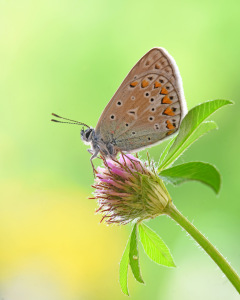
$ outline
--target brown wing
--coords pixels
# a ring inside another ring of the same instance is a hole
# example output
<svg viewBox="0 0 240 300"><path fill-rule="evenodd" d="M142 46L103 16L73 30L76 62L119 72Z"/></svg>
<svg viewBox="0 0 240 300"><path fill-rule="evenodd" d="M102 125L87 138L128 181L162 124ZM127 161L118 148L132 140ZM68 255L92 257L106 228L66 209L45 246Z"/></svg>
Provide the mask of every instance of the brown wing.
<svg viewBox="0 0 240 300"><path fill-rule="evenodd" d="M187 110L184 97L181 78L176 64L173 58L163 48L153 48L141 58L129 73L115 94L106 107L102 114L96 127L96 134L100 136L106 142L112 142L123 151L127 151L136 150L156 143L167 137L178 129L181 121Z"/></svg>

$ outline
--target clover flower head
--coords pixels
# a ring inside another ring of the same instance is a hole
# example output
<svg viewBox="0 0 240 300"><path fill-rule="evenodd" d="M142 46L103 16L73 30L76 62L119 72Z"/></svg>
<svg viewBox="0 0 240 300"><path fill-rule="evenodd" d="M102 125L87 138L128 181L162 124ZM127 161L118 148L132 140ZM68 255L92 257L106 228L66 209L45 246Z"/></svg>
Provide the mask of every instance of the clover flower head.
<svg viewBox="0 0 240 300"><path fill-rule="evenodd" d="M99 206L97 212L103 215L102 220L105 220L107 224L117 223L120 224L126 224L132 221L140 221L146 219L153 218L165 212L164 209L170 200L170 197L162 181L157 175L154 167L149 163L147 167L147 162L142 162L137 158L129 154L127 155L121 153L119 160L103 159L103 167L98 167L94 185L95 190L94 195L94 199L97 199Z"/></svg>

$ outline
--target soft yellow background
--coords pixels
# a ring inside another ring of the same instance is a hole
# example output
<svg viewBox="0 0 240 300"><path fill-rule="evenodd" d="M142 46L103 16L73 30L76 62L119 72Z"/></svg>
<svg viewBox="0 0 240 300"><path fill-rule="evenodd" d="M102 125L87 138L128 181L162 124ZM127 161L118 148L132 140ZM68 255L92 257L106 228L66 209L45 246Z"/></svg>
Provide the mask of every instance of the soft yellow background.
<svg viewBox="0 0 240 300"><path fill-rule="evenodd" d="M234 100L236 105L222 109L212 117L219 125L220 129L207 135L197 142L179 159L179 163L194 160L208 161L216 165L222 174L223 183L219 198L208 188L198 183L187 183L178 188L168 187L176 205L217 247L240 273L240 254L239 139L239 118L240 20L239 16L240 2L235 0L221 1L177 1L138 1L28 0L0 1L0 213L0 296L5 300L63 300L126 299L120 290L118 282L118 264L131 227L106 226L99 223L101 217L94 214L96 203L88 198L92 192L93 175L89 161L90 156L80 139L80 127L56 124L50 122L52 112L95 126L102 111L130 69L142 55L155 46L165 47L175 59L182 75L186 99L189 108L207 100L221 98ZM177 267L173 269L161 267L150 261L140 248L142 271L146 285L137 284L130 275L129 286L132 299L196 300L205 299L217 300L238 299L237 293L208 256L170 219L161 217L147 223L160 234L172 251ZM163 147L159 145L150 149L150 154L157 160Z"/></svg>

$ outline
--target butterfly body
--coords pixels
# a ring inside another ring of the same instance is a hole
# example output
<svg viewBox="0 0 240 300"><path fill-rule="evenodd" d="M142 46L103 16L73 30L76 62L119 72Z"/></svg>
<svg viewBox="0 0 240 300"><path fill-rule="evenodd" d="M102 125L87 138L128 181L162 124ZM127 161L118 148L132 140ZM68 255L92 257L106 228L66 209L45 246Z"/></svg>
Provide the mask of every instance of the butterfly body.
<svg viewBox="0 0 240 300"><path fill-rule="evenodd" d="M92 148L87 150L92 154L91 160L97 156L99 152L105 157L109 157L113 158L117 155L117 150L115 149L114 140L110 141L104 141L101 137L100 135L97 135L94 128L91 127L85 130L83 128L81 131L81 138L85 144L90 144Z"/></svg>

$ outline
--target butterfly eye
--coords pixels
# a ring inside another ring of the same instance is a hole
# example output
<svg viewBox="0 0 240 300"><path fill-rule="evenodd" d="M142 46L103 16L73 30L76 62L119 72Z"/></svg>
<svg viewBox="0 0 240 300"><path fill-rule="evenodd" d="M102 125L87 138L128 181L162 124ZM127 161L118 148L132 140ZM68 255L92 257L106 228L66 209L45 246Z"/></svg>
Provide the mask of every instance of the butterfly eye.
<svg viewBox="0 0 240 300"><path fill-rule="evenodd" d="M88 129L90 130L86 131L85 135L87 139L88 139L92 131L92 129Z"/></svg>

